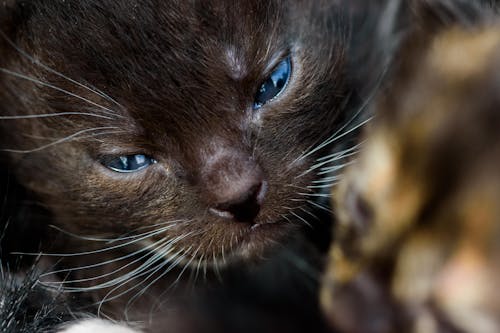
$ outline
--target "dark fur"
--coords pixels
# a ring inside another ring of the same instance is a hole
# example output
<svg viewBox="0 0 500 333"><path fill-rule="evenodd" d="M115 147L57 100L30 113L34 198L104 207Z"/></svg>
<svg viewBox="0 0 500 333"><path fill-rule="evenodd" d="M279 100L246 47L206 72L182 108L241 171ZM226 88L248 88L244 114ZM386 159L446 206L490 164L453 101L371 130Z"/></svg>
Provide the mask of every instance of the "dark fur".
<svg viewBox="0 0 500 333"><path fill-rule="evenodd" d="M173 253L179 250L184 259L150 294L153 299L183 273L180 284L198 271L192 267L182 269L188 261L208 266L207 280L218 274L215 268L224 261L251 265L276 252L275 242L287 243L296 238L303 219L314 220L303 211L312 209L299 192L314 193L306 187L319 177L314 171L300 177L318 157L335 150L332 145L293 164L298 157L342 127L351 116L344 108L354 94L346 75L348 66L346 56L348 31L337 4L326 1L247 1L236 4L232 1L89 1L20 0L3 2L0 8L0 68L0 116L12 116L86 112L102 116L70 115L32 119L0 120L0 146L3 162L28 194L29 201L41 209L17 225L36 226L46 233L41 245L43 252L75 253L101 249L105 243L68 235L110 239L152 229L154 224L178 219L187 220L152 240L170 239L193 232L193 236L177 243ZM231 199L251 183L264 180L270 185L256 219L241 222L214 216L209 209ZM292 55L293 73L288 89L274 101L255 111L252 106L256 91L278 61L287 54ZM123 177L103 167L100 162L105 154L124 155L139 153L151 154L159 163L142 172ZM43 257L48 268L57 262L56 269L69 269L115 259L145 245L133 245L92 255L59 258ZM65 272L51 278L71 280L89 278L109 273L122 266L122 261L90 269ZM70 78L112 96L116 102L59 76L25 56L22 52ZM121 298L104 304L106 313L121 317L126 301ZM80 131L101 126L114 128L102 132L87 132L62 143L37 149ZM153 267L163 265L164 269L156 274L142 276L142 288L176 262L174 256L168 263L161 259ZM92 301L101 301L111 287L84 294ZM68 287L86 287L123 275L122 271L105 278ZM87 99L90 103L52 88L47 83ZM35 83L15 76L12 71L46 83ZM129 288L141 280L134 280L125 285ZM49 224L65 231L44 228ZM147 310L151 308L151 299L146 298ZM28 251L10 246L8 250Z"/></svg>
<svg viewBox="0 0 500 333"><path fill-rule="evenodd" d="M16 273L12 273L7 266L3 266L0 275L0 331L4 333L22 333L45 332L53 332L56 327L71 320L75 320L76 317L67 306L66 303L58 293L43 288L37 285L38 281L37 271L34 266L32 270L24 271L19 271L19 268L13 267Z"/></svg>

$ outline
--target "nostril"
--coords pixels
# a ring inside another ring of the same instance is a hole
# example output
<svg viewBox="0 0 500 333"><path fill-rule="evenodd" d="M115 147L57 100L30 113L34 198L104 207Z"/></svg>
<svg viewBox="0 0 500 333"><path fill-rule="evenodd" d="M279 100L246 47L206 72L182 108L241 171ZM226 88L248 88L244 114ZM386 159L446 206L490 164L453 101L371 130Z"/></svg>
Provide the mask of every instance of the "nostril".
<svg viewBox="0 0 500 333"><path fill-rule="evenodd" d="M214 207L210 208L210 211L216 215L223 218L231 218L239 222L243 222L252 223L259 213L267 191L268 185L266 181L262 181L242 193L238 193L238 195L225 202L219 204Z"/></svg>

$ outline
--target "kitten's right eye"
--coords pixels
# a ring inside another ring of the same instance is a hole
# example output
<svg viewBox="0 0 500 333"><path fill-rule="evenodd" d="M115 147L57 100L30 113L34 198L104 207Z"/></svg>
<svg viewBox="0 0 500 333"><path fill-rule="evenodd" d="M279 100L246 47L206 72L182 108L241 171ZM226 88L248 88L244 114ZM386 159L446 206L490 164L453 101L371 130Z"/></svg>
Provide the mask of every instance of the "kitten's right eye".
<svg viewBox="0 0 500 333"><path fill-rule="evenodd" d="M103 165L112 170L116 172L125 173L130 173L139 171L146 168L153 164L157 161L148 156L140 154L130 155L116 157L103 162Z"/></svg>

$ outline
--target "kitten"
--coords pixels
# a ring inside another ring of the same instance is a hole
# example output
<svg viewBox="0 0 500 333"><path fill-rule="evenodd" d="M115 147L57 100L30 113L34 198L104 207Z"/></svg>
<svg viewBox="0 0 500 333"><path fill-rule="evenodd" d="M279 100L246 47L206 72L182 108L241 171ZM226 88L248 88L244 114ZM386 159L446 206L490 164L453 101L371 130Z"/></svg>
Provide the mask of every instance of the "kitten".
<svg viewBox="0 0 500 333"><path fill-rule="evenodd" d="M324 310L331 323L342 332L500 332L500 307L497 280L500 260L498 246L500 212L498 204L500 184L500 120L498 91L500 80L500 21L491 7L468 1L415 1L412 28L399 49L387 87L381 91L373 107L376 117L367 130L365 143L358 158L334 193L338 223L321 294Z"/></svg>
<svg viewBox="0 0 500 333"><path fill-rule="evenodd" d="M129 319L143 319L140 312L164 301L167 292L169 305L184 297L185 284L204 279L206 285L220 277L220 270L242 263L248 271L292 242L302 243L301 228L312 224L321 231L329 229L327 222L315 223L313 209L327 210L316 198L324 196L332 181L328 177L342 155L324 156L342 146L342 134L349 129L354 115L346 110L355 95L346 74L347 31L337 1L247 1L236 4L232 1L97 1L11 0L0 3L0 148L4 162L30 196L30 201L47 213L29 215L28 226L53 225L43 234L41 248L45 267L52 268L44 276L46 284L88 298L88 304L100 303L100 312L121 319L126 308ZM8 250L26 252L12 244ZM316 232L327 241L330 233Z"/></svg>

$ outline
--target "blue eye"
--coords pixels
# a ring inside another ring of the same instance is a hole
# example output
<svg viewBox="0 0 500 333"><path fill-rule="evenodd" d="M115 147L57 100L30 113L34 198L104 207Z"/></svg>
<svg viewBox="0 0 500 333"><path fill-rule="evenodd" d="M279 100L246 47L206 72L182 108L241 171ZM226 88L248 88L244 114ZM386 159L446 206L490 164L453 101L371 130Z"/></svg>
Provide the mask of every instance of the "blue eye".
<svg viewBox="0 0 500 333"><path fill-rule="evenodd" d="M290 57L285 58L287 59L282 60L268 78L260 87L256 95L253 108L258 109L268 102L275 98L285 89L290 77L291 73L291 64Z"/></svg>
<svg viewBox="0 0 500 333"><path fill-rule="evenodd" d="M103 163L106 167L114 171L122 173L129 173L136 172L143 169L157 162L151 157L144 155L138 154L136 155L132 155L120 156L109 160Z"/></svg>

